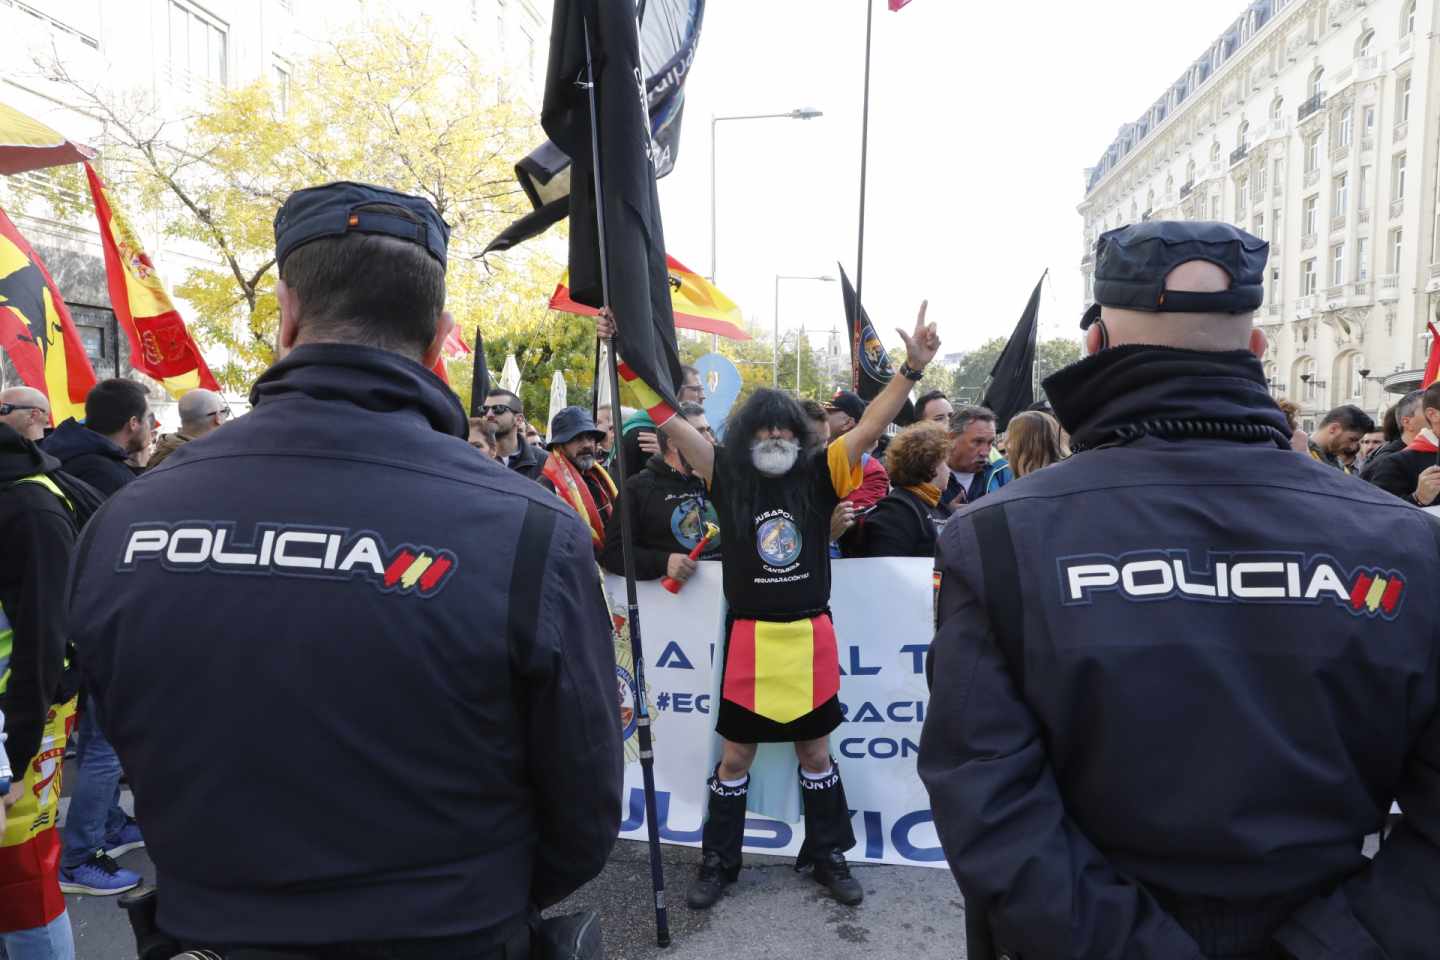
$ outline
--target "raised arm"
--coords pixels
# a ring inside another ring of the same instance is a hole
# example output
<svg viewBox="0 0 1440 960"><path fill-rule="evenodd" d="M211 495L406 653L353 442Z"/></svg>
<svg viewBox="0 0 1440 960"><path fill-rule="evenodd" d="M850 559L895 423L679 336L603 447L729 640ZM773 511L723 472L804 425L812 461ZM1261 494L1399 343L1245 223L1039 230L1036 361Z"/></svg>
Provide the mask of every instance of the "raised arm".
<svg viewBox="0 0 1440 960"><path fill-rule="evenodd" d="M715 453L713 444L701 434L682 417L675 415L656 426L665 431L667 438L684 456L691 466L694 473L698 475L708 484L712 479ZM602 308L596 318L597 333L601 338L610 340L613 350L616 328L614 316L610 308Z"/></svg>
<svg viewBox="0 0 1440 960"><path fill-rule="evenodd" d="M846 451L852 466L859 464L862 454L871 448L899 413L914 386L914 382L897 372L879 395L868 406L861 420L845 437ZM940 342L935 324L926 324L927 301L921 303L913 332L907 336L903 329L896 329L906 346L907 365L917 373L923 371L939 350Z"/></svg>

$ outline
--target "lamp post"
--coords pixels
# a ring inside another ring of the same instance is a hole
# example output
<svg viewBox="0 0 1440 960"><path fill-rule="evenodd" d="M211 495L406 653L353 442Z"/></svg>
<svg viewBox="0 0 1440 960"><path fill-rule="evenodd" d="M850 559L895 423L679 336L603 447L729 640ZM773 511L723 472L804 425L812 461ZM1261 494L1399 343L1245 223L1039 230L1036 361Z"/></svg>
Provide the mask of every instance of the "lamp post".
<svg viewBox="0 0 1440 960"><path fill-rule="evenodd" d="M717 245L717 188L716 159L717 155L716 142L717 126L719 122L727 121L771 119L787 119L806 120L824 116L821 110L808 107L799 107L788 112L738 115L711 116L710 165L710 223L711 257L709 278L712 283L716 283ZM718 336L712 336L712 349L716 349L718 342Z"/></svg>
<svg viewBox="0 0 1440 960"><path fill-rule="evenodd" d="M775 292L773 326L774 334L772 344L772 387L778 389L778 352L780 336L779 331L779 305L780 281L785 280L802 280L824 282L835 282L835 277L827 275L777 275L775 277ZM799 380L799 342L797 338L797 382L796 391L798 396Z"/></svg>

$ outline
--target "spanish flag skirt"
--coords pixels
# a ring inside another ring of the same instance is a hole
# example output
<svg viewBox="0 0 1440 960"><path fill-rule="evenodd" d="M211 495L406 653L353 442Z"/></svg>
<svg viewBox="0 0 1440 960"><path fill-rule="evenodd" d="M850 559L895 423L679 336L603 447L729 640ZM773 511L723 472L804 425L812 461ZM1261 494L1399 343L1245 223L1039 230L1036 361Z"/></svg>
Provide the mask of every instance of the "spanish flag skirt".
<svg viewBox="0 0 1440 960"><path fill-rule="evenodd" d="M716 730L724 739L739 743L792 742L817 739L830 733L844 720L839 701L839 667L835 631L828 611L811 617L786 622L728 617L722 691Z"/></svg>

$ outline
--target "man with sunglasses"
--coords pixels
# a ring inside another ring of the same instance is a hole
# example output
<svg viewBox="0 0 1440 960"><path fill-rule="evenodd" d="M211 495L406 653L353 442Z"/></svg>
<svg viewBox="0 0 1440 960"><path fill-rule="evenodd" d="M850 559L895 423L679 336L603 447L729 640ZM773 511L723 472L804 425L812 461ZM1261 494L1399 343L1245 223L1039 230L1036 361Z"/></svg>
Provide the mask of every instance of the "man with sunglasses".
<svg viewBox="0 0 1440 960"><path fill-rule="evenodd" d="M546 459L530 445L519 428L519 420L523 413L523 404L517 395L507 390L495 389L489 392L481 412L494 434L496 459L516 472L538 482Z"/></svg>
<svg viewBox="0 0 1440 960"><path fill-rule="evenodd" d="M50 423L50 409L48 399L42 391L26 386L17 386L0 391L0 422L10 427L26 439L37 442L43 438L45 429Z"/></svg>
<svg viewBox="0 0 1440 960"><path fill-rule="evenodd" d="M183 395L177 405L181 422L179 432L162 436L158 441L148 464L149 470L157 467L171 454L187 442L198 439L212 432L226 422L231 416L231 411L223 396L216 392L197 387Z"/></svg>

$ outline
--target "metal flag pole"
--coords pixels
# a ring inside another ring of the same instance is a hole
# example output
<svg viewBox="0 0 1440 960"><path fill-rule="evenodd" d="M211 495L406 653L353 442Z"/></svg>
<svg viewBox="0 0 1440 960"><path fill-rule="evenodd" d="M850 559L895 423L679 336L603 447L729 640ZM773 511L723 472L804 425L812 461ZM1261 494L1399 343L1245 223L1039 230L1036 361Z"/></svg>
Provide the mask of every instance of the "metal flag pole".
<svg viewBox="0 0 1440 960"><path fill-rule="evenodd" d="M636 704L639 757L642 771L650 863L656 919L656 942L661 947L669 946L670 938L659 838L650 714L645 676L634 562L634 543L629 521L632 495L627 480L624 444L617 441L615 447L620 490L621 529L624 573L627 593L627 611L637 691ZM602 295L604 306L610 308L610 295L595 86L588 14L584 19L586 71ZM616 344L612 336L609 346L608 374L611 388L612 417L617 429L621 423L621 405Z"/></svg>
<svg viewBox="0 0 1440 960"><path fill-rule="evenodd" d="M858 238L855 285L855 322L853 326L852 359L852 389L859 389L860 351L862 347L861 321L863 306L862 294L863 286L863 266L868 136L868 120L870 97L871 42L873 14L873 0L864 0L866 7L866 35L860 179Z"/></svg>

